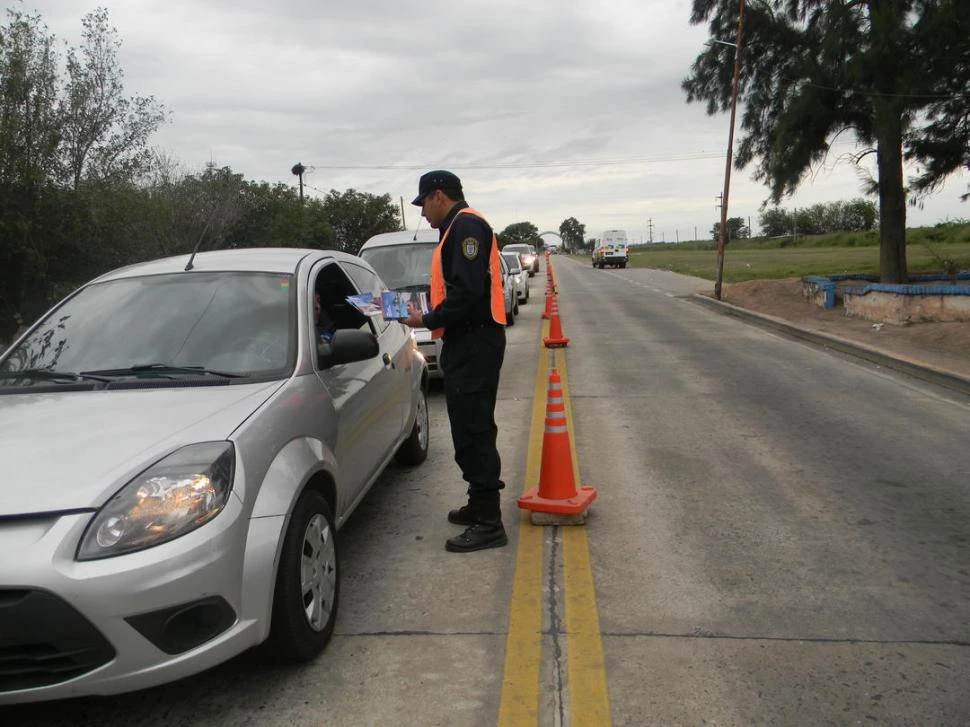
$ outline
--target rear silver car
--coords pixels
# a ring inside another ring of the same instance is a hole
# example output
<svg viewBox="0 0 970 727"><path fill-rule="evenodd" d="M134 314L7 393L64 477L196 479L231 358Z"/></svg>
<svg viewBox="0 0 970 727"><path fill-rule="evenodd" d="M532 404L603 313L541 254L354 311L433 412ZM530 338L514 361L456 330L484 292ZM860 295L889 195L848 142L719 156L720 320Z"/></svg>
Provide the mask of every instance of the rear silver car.
<svg viewBox="0 0 970 727"><path fill-rule="evenodd" d="M403 325L364 316L346 302L346 296L380 289L374 269L354 256L321 250L254 249L213 252L134 265L100 277L61 302L0 357L0 584L0 704L129 691L192 675L262 642L274 656L297 662L315 657L333 633L339 599L340 565L335 534L391 459L418 465L428 449L427 367ZM314 319L314 291L336 330L330 343L321 343Z"/></svg>
<svg viewBox="0 0 970 727"><path fill-rule="evenodd" d="M521 304L527 304L530 296L529 285L529 276L527 271L523 269L519 257L515 252L503 252L501 254L508 266L510 275L513 280L516 289L517 301Z"/></svg>

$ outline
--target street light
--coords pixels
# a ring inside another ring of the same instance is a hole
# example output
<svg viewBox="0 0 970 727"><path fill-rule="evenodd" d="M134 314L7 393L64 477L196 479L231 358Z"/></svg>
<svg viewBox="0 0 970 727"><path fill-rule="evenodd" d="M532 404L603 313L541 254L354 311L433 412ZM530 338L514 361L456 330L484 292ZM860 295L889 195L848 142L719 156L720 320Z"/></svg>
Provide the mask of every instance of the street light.
<svg viewBox="0 0 970 727"><path fill-rule="evenodd" d="M739 83L740 61L745 0L739 0L739 16L736 43L714 40L713 42L734 46L735 53L731 100L729 134L725 170L723 193L721 203L721 218L718 238L716 271L714 293L716 299L720 300L723 274L724 253L726 244L728 199L730 183L730 176L733 154L733 142L737 99Z"/></svg>

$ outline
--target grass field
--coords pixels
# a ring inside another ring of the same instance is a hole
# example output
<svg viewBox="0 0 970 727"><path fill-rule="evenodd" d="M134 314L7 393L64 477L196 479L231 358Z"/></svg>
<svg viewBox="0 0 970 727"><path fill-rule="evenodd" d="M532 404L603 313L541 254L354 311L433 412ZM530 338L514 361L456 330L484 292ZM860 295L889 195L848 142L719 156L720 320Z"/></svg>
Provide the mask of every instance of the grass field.
<svg viewBox="0 0 970 727"><path fill-rule="evenodd" d="M723 278L727 283L756 279L777 279L816 274L879 273L879 256L878 237L873 233L837 233L839 234L804 238L793 244L791 240L747 240L731 242L725 250ZM907 264L909 273L942 272L941 258L951 258L963 270L970 268L970 225L949 226L942 232L937 228L919 228L907 231ZM629 266L663 269L713 280L715 276L716 253L710 241L675 244L654 245L631 248ZM590 258L587 254L573 256L589 264Z"/></svg>

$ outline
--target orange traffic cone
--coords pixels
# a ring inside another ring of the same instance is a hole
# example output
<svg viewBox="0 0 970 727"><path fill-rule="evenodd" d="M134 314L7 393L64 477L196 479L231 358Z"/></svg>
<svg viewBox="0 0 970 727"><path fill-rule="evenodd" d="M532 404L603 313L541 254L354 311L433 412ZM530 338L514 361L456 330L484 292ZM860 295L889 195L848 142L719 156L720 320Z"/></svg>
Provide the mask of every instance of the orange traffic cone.
<svg viewBox="0 0 970 727"><path fill-rule="evenodd" d="M551 348L566 347L570 339L564 336L563 333L558 308L557 296L553 293L551 304L549 336L542 340L546 348Z"/></svg>
<svg viewBox="0 0 970 727"><path fill-rule="evenodd" d="M545 301L545 307L541 317L543 319L548 319L551 317L552 307L552 300L554 293L551 285L547 285Z"/></svg>
<svg viewBox="0 0 970 727"><path fill-rule="evenodd" d="M532 511L533 522L537 524L579 524L584 521L586 510L597 494L593 486L576 487L573 468L566 416L559 375L557 369L553 367L550 374L541 461L539 485L525 492L517 501L520 508ZM548 514L537 517L537 513ZM560 518L549 517L548 513Z"/></svg>

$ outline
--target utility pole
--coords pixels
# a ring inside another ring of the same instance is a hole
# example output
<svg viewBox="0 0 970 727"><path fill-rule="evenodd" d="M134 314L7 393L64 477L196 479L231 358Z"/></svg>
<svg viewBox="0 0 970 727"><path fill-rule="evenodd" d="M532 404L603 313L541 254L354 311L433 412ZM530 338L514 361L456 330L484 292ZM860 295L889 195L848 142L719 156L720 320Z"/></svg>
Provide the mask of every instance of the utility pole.
<svg viewBox="0 0 970 727"><path fill-rule="evenodd" d="M299 194L301 205L304 201L303 176L306 170L305 166L298 162L297 164L292 167L291 172L299 178Z"/></svg>
<svg viewBox="0 0 970 727"><path fill-rule="evenodd" d="M740 69L741 47L742 41L745 0L739 0L739 15L736 41L734 45L735 51L731 99L729 134L725 170L724 187L721 208L721 221L718 240L714 297L720 301L723 275L724 253L726 241L727 216L731 169L733 156L733 142Z"/></svg>
<svg viewBox="0 0 970 727"><path fill-rule="evenodd" d="M649 239L649 243L653 244L653 227L652 218L649 218L648 221Z"/></svg>
<svg viewBox="0 0 970 727"><path fill-rule="evenodd" d="M405 232L407 229L406 225L405 210L403 196L399 196L400 202L402 224L402 228Z"/></svg>

